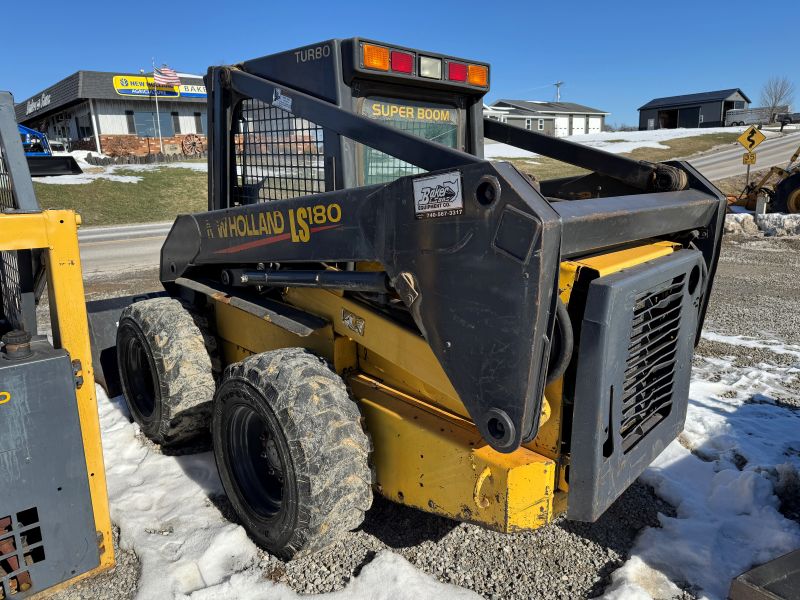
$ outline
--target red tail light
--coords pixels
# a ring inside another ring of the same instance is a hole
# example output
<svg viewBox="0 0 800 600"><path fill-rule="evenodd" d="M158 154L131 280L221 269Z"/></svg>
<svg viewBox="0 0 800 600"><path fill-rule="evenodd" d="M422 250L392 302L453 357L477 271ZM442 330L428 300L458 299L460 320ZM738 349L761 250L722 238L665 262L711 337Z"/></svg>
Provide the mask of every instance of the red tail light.
<svg viewBox="0 0 800 600"><path fill-rule="evenodd" d="M411 74L413 73L414 57L413 55L405 52L395 51L391 51L391 70L397 72Z"/></svg>
<svg viewBox="0 0 800 600"><path fill-rule="evenodd" d="M448 65L448 79L454 81L459 81L463 82L467 80L467 75L468 69L466 64L458 63L454 62L450 62Z"/></svg>

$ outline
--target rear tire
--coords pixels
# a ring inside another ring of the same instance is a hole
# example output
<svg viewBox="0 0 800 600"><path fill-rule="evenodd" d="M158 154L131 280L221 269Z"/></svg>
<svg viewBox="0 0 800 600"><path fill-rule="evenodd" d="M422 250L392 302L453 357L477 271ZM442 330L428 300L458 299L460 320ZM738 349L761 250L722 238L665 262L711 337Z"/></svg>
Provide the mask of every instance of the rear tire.
<svg viewBox="0 0 800 600"><path fill-rule="evenodd" d="M149 439L164 446L176 445L208 432L211 412L211 404L215 388L211 362L201 333L190 314L179 301L171 298L156 298L134 303L125 308L121 315L117 332L117 359L123 393L132 417Z"/></svg>
<svg viewBox="0 0 800 600"><path fill-rule="evenodd" d="M283 559L313 552L330 544L344 532L358 527L372 502L371 479L368 461L369 441L360 424L360 414L341 379L319 358L303 349L293 348L265 352L228 366L214 400L212 427L213 444L218 470L229 500L250 536L271 553Z"/></svg>
<svg viewBox="0 0 800 600"><path fill-rule="evenodd" d="M800 213L800 173L796 173L783 180L776 186L774 198L773 211L791 214Z"/></svg>

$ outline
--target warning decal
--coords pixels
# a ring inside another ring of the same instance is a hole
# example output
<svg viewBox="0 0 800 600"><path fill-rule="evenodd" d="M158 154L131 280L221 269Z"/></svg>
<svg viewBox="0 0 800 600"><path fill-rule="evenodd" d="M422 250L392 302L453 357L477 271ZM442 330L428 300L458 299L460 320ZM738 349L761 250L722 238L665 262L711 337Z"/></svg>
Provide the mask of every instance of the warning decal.
<svg viewBox="0 0 800 600"><path fill-rule="evenodd" d="M445 173L413 180L415 207L415 214L418 219L459 215L463 213L463 198L461 186L461 176L459 171Z"/></svg>

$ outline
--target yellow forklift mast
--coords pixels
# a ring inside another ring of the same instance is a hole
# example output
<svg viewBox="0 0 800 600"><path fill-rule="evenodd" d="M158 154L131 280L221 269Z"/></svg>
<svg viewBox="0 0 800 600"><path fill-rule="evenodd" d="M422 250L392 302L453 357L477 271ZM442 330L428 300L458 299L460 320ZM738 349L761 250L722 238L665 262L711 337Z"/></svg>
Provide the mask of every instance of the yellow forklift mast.
<svg viewBox="0 0 800 600"><path fill-rule="evenodd" d="M97 406L77 234L80 218L72 211L39 209L16 128L12 95L0 91L0 598L26 598L48 589L52 590L114 566L114 558ZM50 313L50 332L37 330L36 308L40 296L46 289Z"/></svg>

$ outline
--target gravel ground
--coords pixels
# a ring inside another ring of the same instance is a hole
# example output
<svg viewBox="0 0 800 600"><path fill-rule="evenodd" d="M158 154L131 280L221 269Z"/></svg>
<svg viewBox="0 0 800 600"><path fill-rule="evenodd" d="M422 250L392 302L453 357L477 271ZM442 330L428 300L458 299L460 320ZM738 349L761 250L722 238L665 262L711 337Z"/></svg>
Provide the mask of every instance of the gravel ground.
<svg viewBox="0 0 800 600"><path fill-rule="evenodd" d="M112 569L90 579L84 580L69 588L47 597L52 600L127 600L135 597L139 572L139 562L135 554L131 551L124 551L119 548L119 529L114 525L113 530L113 539L116 561L116 566Z"/></svg>
<svg viewBox="0 0 800 600"><path fill-rule="evenodd" d="M800 271L800 237L788 237L768 238L726 238L719 263L706 322L706 329L729 335L746 335L768 340L773 339L796 343L800 338L800 298L797 276Z"/></svg>
<svg viewBox="0 0 800 600"><path fill-rule="evenodd" d="M403 556L416 566L440 580L469 588L487 598L585 598L600 595L608 582L610 573L624 562L638 532L645 526L658 526L657 513L674 514L671 506L656 496L650 488L637 482L594 525L560 520L538 531L513 535L497 534L473 525L456 523L377 498L362 527L325 551L306 558L284 563L264 553L260 562L266 578L287 584L301 594L338 590L382 549L389 548ZM797 291L796 274L800 265L800 238L732 238L725 241L705 328L718 333L787 341L800 340L800 295ZM118 551L118 566L112 571L53 596L59 600L94 598L133 598L139 566L134 554ZM797 358L768 351L703 340L698 349L699 356L734 356L743 364L767 362L777 365L787 365ZM87 283L87 296L104 297L114 286L110 279ZM225 497L210 499L225 516L236 520ZM788 493L784 512L787 516L800 515L800 508ZM153 273L136 275L139 284L152 283ZM800 390L797 380L785 384ZM689 589L680 598L694 598ZM796 397L784 400L797 407Z"/></svg>
<svg viewBox="0 0 800 600"><path fill-rule="evenodd" d="M656 497L650 488L637 483L626 492L597 523L587 524L560 520L551 526L532 532L508 535L488 531L475 525L460 524L378 498L359 531L348 534L337 544L325 551L309 557L284 563L265 553L262 557L262 566L268 578L288 584L299 593L319 593L339 589L382 549L389 548L403 556L418 568L445 582L456 584L473 590L486 598L565 598L592 597L602 592L608 582L609 574L621 565L638 531L644 526L658 526L657 512L672 513L672 507Z"/></svg>

